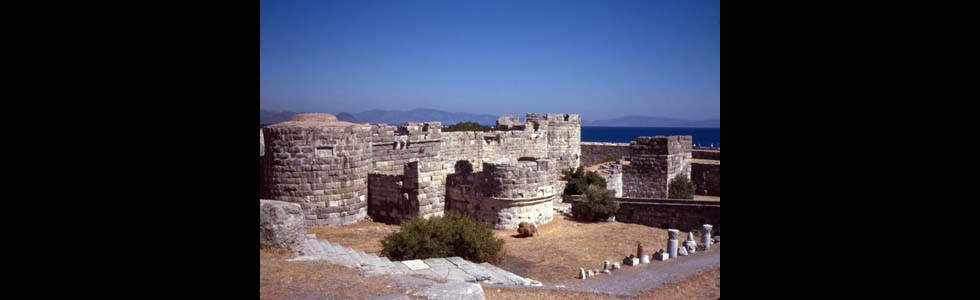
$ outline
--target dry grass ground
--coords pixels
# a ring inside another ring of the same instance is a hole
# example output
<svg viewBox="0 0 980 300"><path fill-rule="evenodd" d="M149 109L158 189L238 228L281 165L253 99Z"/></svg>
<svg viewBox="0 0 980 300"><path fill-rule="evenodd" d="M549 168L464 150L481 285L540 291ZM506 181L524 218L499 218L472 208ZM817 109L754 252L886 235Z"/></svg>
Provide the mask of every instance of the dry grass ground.
<svg viewBox="0 0 980 300"><path fill-rule="evenodd" d="M716 196L698 195L694 195L694 200L716 201L720 201L720 196Z"/></svg>
<svg viewBox="0 0 980 300"><path fill-rule="evenodd" d="M320 261L296 262L286 262L288 255L284 253L265 250L260 250L260 299L371 299L380 295L405 294L404 290L399 289L382 277L375 277L369 278L358 275L358 271L340 266Z"/></svg>
<svg viewBox="0 0 980 300"><path fill-rule="evenodd" d="M683 299L700 299L709 300L720 299L720 267L688 278L678 283L664 285L660 288L629 297L590 293L553 290L543 290L520 288L505 288L485 286L484 290L487 300L520 300L529 299L552 300L570 299L585 300L616 300L639 299L664 300Z"/></svg>
<svg viewBox="0 0 980 300"><path fill-rule="evenodd" d="M603 261L619 262L630 253L635 253L637 240L641 242L647 254L653 253L662 248L666 248L667 232L663 229L636 224L613 222L587 223L576 221L564 215L556 215L553 221L540 227L538 235L528 238L518 238L514 230L501 230L495 231L498 237L505 240L505 256L498 266L519 275L547 283L561 283L575 280L579 268L592 268L601 269ZM683 231L679 239L684 240L687 233Z"/></svg>
<svg viewBox="0 0 980 300"><path fill-rule="evenodd" d="M496 236L505 240L503 258L497 266L519 275L546 283L557 283L574 281L579 268L602 268L602 261L621 262L624 256L635 252L637 240L642 243L647 254L655 252L661 248L666 248L667 230L643 225L614 222L589 223L576 221L564 215L556 214L554 220L540 227L536 236L528 238L518 238L516 230L494 230ZM377 222L359 222L351 225L336 227L310 227L307 232L317 234L318 238L324 239L367 252L380 253L381 247L380 241L388 234L398 230L398 225L389 225ZM683 240L688 233L682 232L679 239Z"/></svg>
<svg viewBox="0 0 980 300"><path fill-rule="evenodd" d="M308 227L308 233L315 233L318 238L328 240L332 242L364 251L369 253L380 254L382 248L380 241L390 233L397 231L399 227L398 225L389 225L378 222L365 222L364 221L344 226L328 227Z"/></svg>

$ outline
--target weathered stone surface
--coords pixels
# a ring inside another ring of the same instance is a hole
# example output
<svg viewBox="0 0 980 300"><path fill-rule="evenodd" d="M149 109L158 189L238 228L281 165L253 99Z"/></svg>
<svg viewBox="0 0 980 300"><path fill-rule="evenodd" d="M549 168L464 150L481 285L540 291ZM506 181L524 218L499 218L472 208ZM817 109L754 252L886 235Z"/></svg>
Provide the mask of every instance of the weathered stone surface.
<svg viewBox="0 0 980 300"><path fill-rule="evenodd" d="M579 277L581 279L586 279L588 276L584 268L580 268Z"/></svg>
<svg viewBox="0 0 980 300"><path fill-rule="evenodd" d="M561 191L556 188L558 170L554 161L550 159L525 158L521 160L500 159L483 161L483 171L476 173L457 172L447 177L448 197L452 210L463 212L478 221L492 226L496 229L517 229L521 223L532 225L541 225L551 221L554 214L554 201L560 198Z"/></svg>
<svg viewBox="0 0 980 300"><path fill-rule="evenodd" d="M643 198L668 198L668 187L670 180L677 176L682 176L690 178L691 169L690 165L692 142L692 136L656 136L652 137L639 137L630 142L630 164L623 167L623 193L624 197Z"/></svg>
<svg viewBox="0 0 980 300"><path fill-rule="evenodd" d="M720 236L715 236L713 240L715 241L713 242L720 243Z"/></svg>
<svg viewBox="0 0 980 300"><path fill-rule="evenodd" d="M678 255L681 256L687 256L688 254L687 249L683 247L680 247L678 250Z"/></svg>
<svg viewBox="0 0 980 300"><path fill-rule="evenodd" d="M481 300L485 299L485 294L480 284L472 283L450 281L446 283L438 283L423 288L415 292L414 295L426 298L432 300Z"/></svg>
<svg viewBox="0 0 980 300"><path fill-rule="evenodd" d="M555 179L560 170L579 166L580 150L580 117L574 114L540 114L528 113L524 122L512 117L501 118L503 127L489 132L442 132L440 122L408 123L401 126L356 124L339 121L330 114L299 114L289 121L261 128L261 137L264 154L261 159L261 197L301 204L308 225L343 225L370 217L375 220L396 222L416 216L440 216L449 208L475 216L492 210L497 215L480 222L506 223L507 229L514 229L520 221L525 221L540 225L551 220L553 213L552 204L542 205L545 199L557 200L562 189ZM479 187L488 186L489 198L502 201L476 207L476 200L454 208L447 207L447 190L462 195L472 195L472 189L447 184L448 176L457 172L469 174L486 173L483 167L485 161L520 160L524 158L537 159L511 164L517 169L499 168L499 179Z"/></svg>
<svg viewBox="0 0 980 300"><path fill-rule="evenodd" d="M712 225L708 224L704 224L701 236L702 238L702 243L701 241L702 246L706 249L710 248L712 242L711 235L711 231L713 227Z"/></svg>
<svg viewBox="0 0 980 300"><path fill-rule="evenodd" d="M650 257L647 255L644 255L640 256L640 263L645 264L651 263L650 262Z"/></svg>
<svg viewBox="0 0 980 300"><path fill-rule="evenodd" d="M630 155L630 143L612 143L590 142L580 142L581 152L580 165L585 166L591 166L608 157L612 157L616 159L628 159Z"/></svg>
<svg viewBox="0 0 980 300"><path fill-rule="evenodd" d="M620 263L617 262L612 264L612 268L613 270L620 269L621 267Z"/></svg>
<svg viewBox="0 0 980 300"><path fill-rule="evenodd" d="M658 260L659 261L667 261L665 260L669 259L669 254L664 252L659 252L656 254L654 254L654 259Z"/></svg>
<svg viewBox="0 0 980 300"><path fill-rule="evenodd" d="M536 227L533 223L529 223L525 221L524 222L520 222L518 226L518 234L522 237L530 237L534 236L537 232L537 228Z"/></svg>
<svg viewBox="0 0 980 300"><path fill-rule="evenodd" d="M401 263L408 267L412 271L428 269L431 267L425 263L421 260L417 259L415 260L411 260L401 261Z"/></svg>
<svg viewBox="0 0 980 300"><path fill-rule="evenodd" d="M678 242L677 238L679 234L679 230L673 229L668 229L668 245L667 252L671 258L677 257L678 247Z"/></svg>
<svg viewBox="0 0 980 300"><path fill-rule="evenodd" d="M629 266L633 266L641 264L640 263L640 259L635 257L632 257L632 254L631 257L624 258L623 263L623 265Z"/></svg>
<svg viewBox="0 0 980 300"><path fill-rule="evenodd" d="M609 270L611 267L610 261L609 260L605 260L603 264L603 270Z"/></svg>
<svg viewBox="0 0 980 300"><path fill-rule="evenodd" d="M289 251L302 251L306 233L306 229L300 205L280 201L260 200L260 243L263 245Z"/></svg>
<svg viewBox="0 0 980 300"><path fill-rule="evenodd" d="M587 274L589 278L594 277L595 275L595 274L594 270L588 270Z"/></svg>

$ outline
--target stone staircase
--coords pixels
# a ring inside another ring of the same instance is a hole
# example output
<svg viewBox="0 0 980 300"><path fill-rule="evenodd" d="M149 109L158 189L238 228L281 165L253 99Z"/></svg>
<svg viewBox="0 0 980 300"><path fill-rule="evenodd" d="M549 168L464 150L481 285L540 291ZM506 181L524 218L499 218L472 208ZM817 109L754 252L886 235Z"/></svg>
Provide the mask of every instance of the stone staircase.
<svg viewBox="0 0 980 300"><path fill-rule="evenodd" d="M365 276L392 275L409 275L418 274L430 279L477 283L528 286L542 286L539 282L522 277L487 263L477 264L458 257L434 258L422 260L400 261L392 261L387 258L364 252L316 238L315 235L309 234L304 242L302 255L288 261L305 261L322 260L352 268L360 269Z"/></svg>

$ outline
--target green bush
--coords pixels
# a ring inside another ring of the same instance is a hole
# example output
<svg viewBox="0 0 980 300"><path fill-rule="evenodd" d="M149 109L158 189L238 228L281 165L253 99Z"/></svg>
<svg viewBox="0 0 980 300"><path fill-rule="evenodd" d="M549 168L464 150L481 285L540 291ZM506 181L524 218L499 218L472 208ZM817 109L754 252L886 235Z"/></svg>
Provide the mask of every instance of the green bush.
<svg viewBox="0 0 980 300"><path fill-rule="evenodd" d="M607 189L603 186L591 185L586 190L582 200L573 204L572 211L574 217L578 219L588 221L605 220L615 215L619 208L619 204L615 199L613 191Z"/></svg>
<svg viewBox="0 0 980 300"><path fill-rule="evenodd" d="M483 132L490 131L492 127L481 125L475 122L460 122L443 128L441 132L465 131L479 131Z"/></svg>
<svg viewBox="0 0 980 300"><path fill-rule="evenodd" d="M685 176L681 175L677 175L670 183L668 189L668 199L693 199L694 191L694 186L692 181Z"/></svg>
<svg viewBox="0 0 980 300"><path fill-rule="evenodd" d="M563 180L569 181L567 182L564 192L565 195L582 195L590 185L596 185L605 188L607 183L598 173L590 171L591 172L584 172L584 170L581 166L573 170L569 169L563 171Z"/></svg>
<svg viewBox="0 0 980 300"><path fill-rule="evenodd" d="M474 222L469 218L449 211L445 216L425 218L417 217L403 222L399 231L390 234L382 240L382 255L395 260L423 259L441 257L458 256L477 263L485 262L498 263L501 256L504 241L495 237L491 229L483 224Z"/></svg>

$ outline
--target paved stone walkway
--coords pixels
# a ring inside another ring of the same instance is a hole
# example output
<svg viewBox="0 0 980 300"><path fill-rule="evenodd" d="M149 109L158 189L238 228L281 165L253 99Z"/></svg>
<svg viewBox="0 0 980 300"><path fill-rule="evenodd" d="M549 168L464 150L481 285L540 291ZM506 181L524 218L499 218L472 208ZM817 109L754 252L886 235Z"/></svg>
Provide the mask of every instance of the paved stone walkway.
<svg viewBox="0 0 980 300"><path fill-rule="evenodd" d="M671 259L667 262L653 261L649 264L642 264L638 266L626 266L609 274L604 274L584 280L577 281L568 285L563 290L567 290L618 295L632 295L657 288L664 284L677 282L705 271L720 267L720 243L713 245L711 250L705 251L700 251L688 256L681 256Z"/></svg>
<svg viewBox="0 0 980 300"><path fill-rule="evenodd" d="M542 286L540 282L522 277L487 263L477 264L459 257L437 258L408 261L391 261L387 258L357 250L327 241L318 239L314 236L308 235L304 243L303 255L289 261L297 261L322 260L352 268L360 269L365 276L392 275L410 275L417 274L432 279L439 279L454 282L465 282L525 286Z"/></svg>

